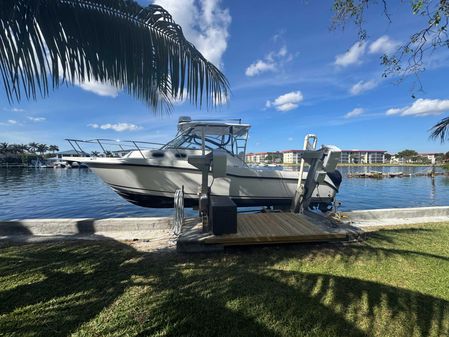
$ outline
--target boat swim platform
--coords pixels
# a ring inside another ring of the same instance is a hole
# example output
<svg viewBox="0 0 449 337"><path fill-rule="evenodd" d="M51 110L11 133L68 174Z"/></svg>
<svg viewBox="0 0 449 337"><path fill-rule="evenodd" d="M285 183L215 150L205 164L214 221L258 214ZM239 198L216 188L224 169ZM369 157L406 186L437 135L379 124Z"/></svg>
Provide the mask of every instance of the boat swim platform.
<svg viewBox="0 0 449 337"><path fill-rule="evenodd" d="M350 241L359 240L364 237L364 232L357 228L344 224L336 224L330 220L321 216L312 214L308 215L283 212L239 214L237 214L237 233L230 234L216 235L202 232L202 223L197 221L186 221L177 240L177 250L180 252L194 252L221 251L227 246L258 245L291 243L310 243L340 241Z"/></svg>

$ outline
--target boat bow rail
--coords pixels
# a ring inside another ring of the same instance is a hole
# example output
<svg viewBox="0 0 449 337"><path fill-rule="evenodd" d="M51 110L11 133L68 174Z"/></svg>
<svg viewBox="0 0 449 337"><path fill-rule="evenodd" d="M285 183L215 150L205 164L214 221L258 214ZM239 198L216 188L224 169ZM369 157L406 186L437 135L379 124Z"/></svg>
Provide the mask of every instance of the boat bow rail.
<svg viewBox="0 0 449 337"><path fill-rule="evenodd" d="M141 141L127 140L97 139L86 140L72 139L65 139L80 157L122 157L133 151L138 151L143 158L147 159L145 152L148 150L155 150L159 149L166 144L161 143Z"/></svg>

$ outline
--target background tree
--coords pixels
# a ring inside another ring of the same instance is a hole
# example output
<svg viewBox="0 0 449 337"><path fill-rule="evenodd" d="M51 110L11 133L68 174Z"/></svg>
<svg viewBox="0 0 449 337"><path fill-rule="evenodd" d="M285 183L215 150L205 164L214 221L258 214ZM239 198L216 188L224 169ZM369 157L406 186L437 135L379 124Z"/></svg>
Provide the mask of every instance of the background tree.
<svg viewBox="0 0 449 337"><path fill-rule="evenodd" d="M225 77L214 65L207 61L195 47L185 39L181 27L174 22L170 14L160 6L150 5L144 8L133 0L16 0L18 1L0 1L0 43L0 70L6 94L10 102L20 100L24 97L34 99L38 96L47 96L50 90L58 87L62 84L95 80L102 82L108 82L147 104L154 109L171 107L172 100L187 96L195 104L215 105L227 99L229 86Z"/></svg>
<svg viewBox="0 0 449 337"><path fill-rule="evenodd" d="M48 148L48 149L52 154L56 154L54 153L59 151L59 147L56 145L50 145Z"/></svg>
<svg viewBox="0 0 449 337"><path fill-rule="evenodd" d="M8 143L4 142L0 143L0 154L5 155L7 153L8 147Z"/></svg>
<svg viewBox="0 0 449 337"><path fill-rule="evenodd" d="M29 146L25 144L19 144L20 151L21 155L21 160L24 165L28 160L29 158Z"/></svg>
<svg viewBox="0 0 449 337"><path fill-rule="evenodd" d="M49 147L45 144L38 144L37 148L37 152L40 153L41 156L44 157L44 154L48 151Z"/></svg>
<svg viewBox="0 0 449 337"><path fill-rule="evenodd" d="M27 153L29 150L29 146L25 144L19 144L19 146L22 154L23 153Z"/></svg>
<svg viewBox="0 0 449 337"><path fill-rule="evenodd" d="M10 153L8 154L16 156L19 152L19 148L17 144L9 144L7 148L7 153Z"/></svg>
<svg viewBox="0 0 449 337"><path fill-rule="evenodd" d="M35 142L32 142L28 144L29 151L32 153L35 153L37 150L39 144Z"/></svg>
<svg viewBox="0 0 449 337"><path fill-rule="evenodd" d="M340 27L344 27L349 21L358 27L358 38L362 41L369 37L365 27L365 18L366 12L370 6L381 6L386 20L387 25L394 19L389 13L389 5L393 3L409 7L410 15L416 17L416 22L422 22L422 27L413 33L408 40L397 48L396 52L390 55L385 54L381 58L381 63L386 67L382 76L397 76L404 77L411 74L416 75L425 69L425 61L431 54L440 49L445 49L449 48L449 37L448 33L449 23L449 1L445 0L405 0L401 1L393 0L333 0L333 7L334 15L332 25L333 28ZM430 129L430 137L434 139L440 139L442 143L449 138L448 130L449 128L449 117L446 117ZM415 98L414 93L411 97Z"/></svg>
<svg viewBox="0 0 449 337"><path fill-rule="evenodd" d="M273 160L273 156L270 154L268 154L264 159L265 162L272 162Z"/></svg>
<svg viewBox="0 0 449 337"><path fill-rule="evenodd" d="M397 155L402 158L410 158L418 156L418 154L415 150L405 149L405 150L398 152L398 154Z"/></svg>

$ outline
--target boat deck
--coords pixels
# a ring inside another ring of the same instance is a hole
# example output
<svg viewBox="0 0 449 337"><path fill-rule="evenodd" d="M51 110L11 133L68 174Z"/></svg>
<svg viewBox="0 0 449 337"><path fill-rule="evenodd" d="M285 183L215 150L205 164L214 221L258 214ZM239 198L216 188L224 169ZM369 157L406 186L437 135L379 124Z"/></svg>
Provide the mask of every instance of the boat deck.
<svg viewBox="0 0 449 337"><path fill-rule="evenodd" d="M189 223L184 226L177 243L178 250L185 251L195 251L195 247L206 250L221 250L225 246L244 245L267 244L294 243L326 242L330 241L358 239L363 233L350 226L341 226L333 225L328 221L317 216L310 216L301 214L285 213L257 213L255 214L238 214L237 225L237 233L233 234L215 235L208 233L202 233L202 225L198 222Z"/></svg>

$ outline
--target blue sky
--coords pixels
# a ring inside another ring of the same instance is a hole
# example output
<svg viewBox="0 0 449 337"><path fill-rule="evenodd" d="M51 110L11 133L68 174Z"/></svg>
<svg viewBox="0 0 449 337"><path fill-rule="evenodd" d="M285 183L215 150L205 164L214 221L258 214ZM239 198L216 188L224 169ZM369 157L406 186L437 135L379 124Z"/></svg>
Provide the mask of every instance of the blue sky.
<svg viewBox="0 0 449 337"><path fill-rule="evenodd" d="M158 142L168 141L175 134L177 118L181 115L189 115L195 118L241 118L252 125L248 151L268 151L301 148L304 134L317 133L320 143L334 144L343 149L384 149L393 153L411 147L421 152L445 152L449 150L449 143L443 144L428 139L428 129L449 113L449 87L447 83L449 72L449 51L443 50L434 53L428 63L428 69L421 76L423 91L413 91L414 78L405 79L400 83L395 79L383 79L380 58L383 53L391 51L419 27L417 18L411 16L406 2L390 8L393 23L389 24L382 14L382 7L372 8L367 17L368 40L363 45L356 44L357 34L355 27L347 26L345 30L330 31L331 14L331 1L277 1L275 6L262 1L174 0L156 0L171 12L188 37L204 55L221 68L230 81L232 94L228 103L216 111L199 110L188 103L177 104L170 116L157 116L142 103L107 85L92 83L63 87L51 93L48 98L9 105L1 90L0 141L20 143L38 142L58 145L63 149L68 148L63 138L98 138L152 140Z"/></svg>

